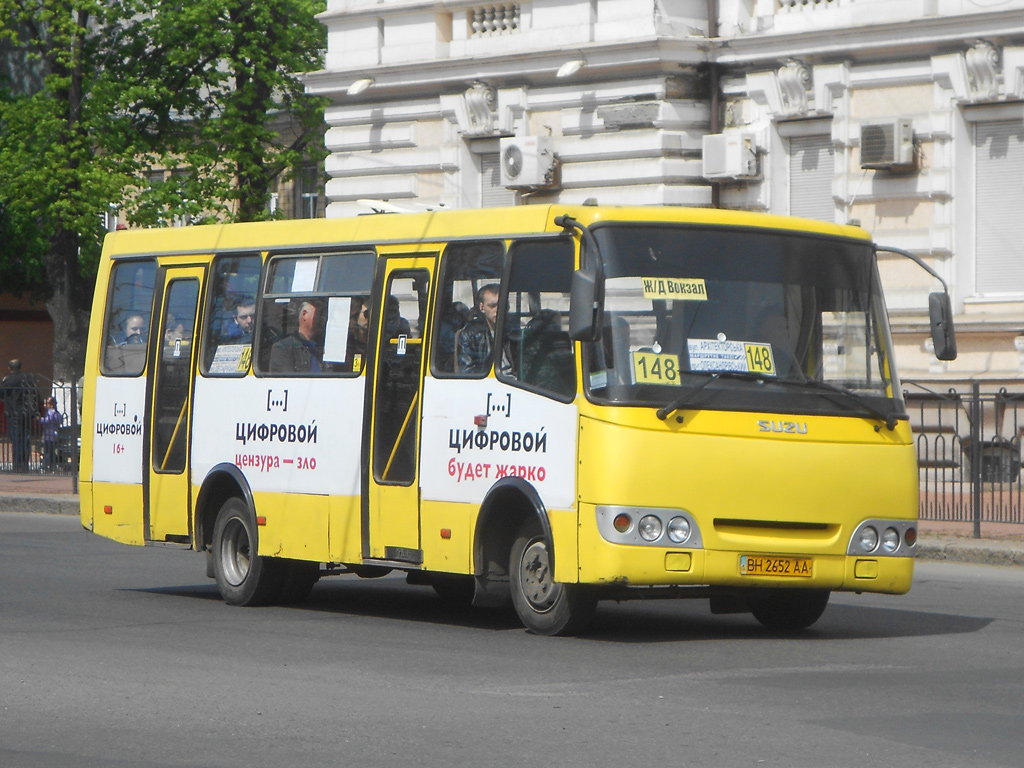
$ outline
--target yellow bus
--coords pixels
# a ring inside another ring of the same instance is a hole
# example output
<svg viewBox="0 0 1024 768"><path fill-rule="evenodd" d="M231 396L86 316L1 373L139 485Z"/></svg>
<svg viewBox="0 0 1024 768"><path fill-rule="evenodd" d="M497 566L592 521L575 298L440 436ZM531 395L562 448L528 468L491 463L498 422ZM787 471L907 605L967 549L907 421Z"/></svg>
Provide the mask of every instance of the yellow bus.
<svg viewBox="0 0 1024 768"><path fill-rule="evenodd" d="M912 584L919 478L876 266L876 247L861 228L707 208L521 207L117 232L107 236L99 269L86 362L80 487L82 524L96 534L132 545L175 545L207 554L207 572L229 605L291 603L305 598L320 577L342 574L372 577L395 571L449 599L485 606L513 605L526 628L541 635L581 632L601 599L705 597L715 613L748 612L768 628L805 628L821 617L832 591L905 593ZM955 356L948 294L935 293L931 305L936 355Z"/></svg>

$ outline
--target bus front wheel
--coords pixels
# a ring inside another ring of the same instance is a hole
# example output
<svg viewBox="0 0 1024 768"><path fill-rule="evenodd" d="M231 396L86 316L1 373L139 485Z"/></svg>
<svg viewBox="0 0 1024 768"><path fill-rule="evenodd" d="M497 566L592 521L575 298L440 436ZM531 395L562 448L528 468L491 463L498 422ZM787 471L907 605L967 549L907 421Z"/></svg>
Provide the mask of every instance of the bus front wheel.
<svg viewBox="0 0 1024 768"><path fill-rule="evenodd" d="M227 604L239 606L265 605L274 602L280 593L282 581L279 565L274 559L257 555L257 534L255 517L244 501L236 497L227 500L218 513L213 532L212 547L214 574L221 595Z"/></svg>
<svg viewBox="0 0 1024 768"><path fill-rule="evenodd" d="M816 590L791 589L787 590L766 590L762 593L755 593L748 598L748 605L755 618L768 629L780 631L795 631L808 628L822 616L827 606L830 595L830 590Z"/></svg>
<svg viewBox="0 0 1024 768"><path fill-rule="evenodd" d="M521 526L511 550L509 570L512 602L520 619L527 629L536 634L552 636L576 634L584 629L593 616L597 601L578 585L567 584L554 581L550 544L536 519L531 519Z"/></svg>

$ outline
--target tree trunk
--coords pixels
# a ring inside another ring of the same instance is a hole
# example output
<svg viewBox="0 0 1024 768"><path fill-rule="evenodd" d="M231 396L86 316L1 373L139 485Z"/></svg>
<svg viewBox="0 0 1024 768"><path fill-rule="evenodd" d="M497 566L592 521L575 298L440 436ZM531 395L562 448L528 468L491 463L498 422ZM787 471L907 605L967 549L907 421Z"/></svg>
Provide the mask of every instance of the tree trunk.
<svg viewBox="0 0 1024 768"><path fill-rule="evenodd" d="M54 327L53 365L55 381L62 380L72 382L77 381L84 372L92 292L90 282L81 275L78 254L78 235L66 229L60 229L50 238L50 248L45 257L46 272L53 292L46 305Z"/></svg>

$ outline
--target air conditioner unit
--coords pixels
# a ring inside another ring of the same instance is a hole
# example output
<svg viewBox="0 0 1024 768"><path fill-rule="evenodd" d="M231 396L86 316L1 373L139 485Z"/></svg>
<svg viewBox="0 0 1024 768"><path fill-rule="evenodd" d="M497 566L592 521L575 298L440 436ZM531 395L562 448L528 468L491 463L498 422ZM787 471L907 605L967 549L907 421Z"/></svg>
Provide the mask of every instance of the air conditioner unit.
<svg viewBox="0 0 1024 768"><path fill-rule="evenodd" d="M909 118L895 118L883 120L874 120L862 122L860 128L860 136L861 168L876 169L912 168L915 164L914 140L912 122Z"/></svg>
<svg viewBox="0 0 1024 768"><path fill-rule="evenodd" d="M739 131L731 131L719 134L703 135L703 177L710 179L733 178L752 178L758 176L758 165L756 147L752 135Z"/></svg>
<svg viewBox="0 0 1024 768"><path fill-rule="evenodd" d="M510 188L530 188L551 186L554 182L555 164L555 155L553 149L553 139L549 136L533 136L529 137L513 137L500 139L500 173L502 186Z"/></svg>

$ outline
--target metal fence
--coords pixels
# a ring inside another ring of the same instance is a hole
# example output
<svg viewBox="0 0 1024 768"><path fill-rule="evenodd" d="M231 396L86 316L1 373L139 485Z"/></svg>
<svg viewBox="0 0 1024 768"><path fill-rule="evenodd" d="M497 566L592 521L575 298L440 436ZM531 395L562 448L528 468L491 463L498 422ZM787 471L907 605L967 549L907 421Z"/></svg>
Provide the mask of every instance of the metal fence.
<svg viewBox="0 0 1024 768"><path fill-rule="evenodd" d="M937 392L919 383L905 382L907 388L904 393L911 422L916 434L920 476L920 516L923 520L973 522L974 536L980 536L981 523L1024 523L1024 497L1021 480L1021 442L1024 435L1024 393L1011 393L1004 389L984 393L977 381L963 391L953 388Z"/></svg>
<svg viewBox="0 0 1024 768"><path fill-rule="evenodd" d="M79 389L72 384L52 381L36 374L39 408L19 415L10 414L0 398L0 472L17 473L38 473L76 477L80 442ZM51 396L56 400L59 422L49 428L44 421L46 400Z"/></svg>

